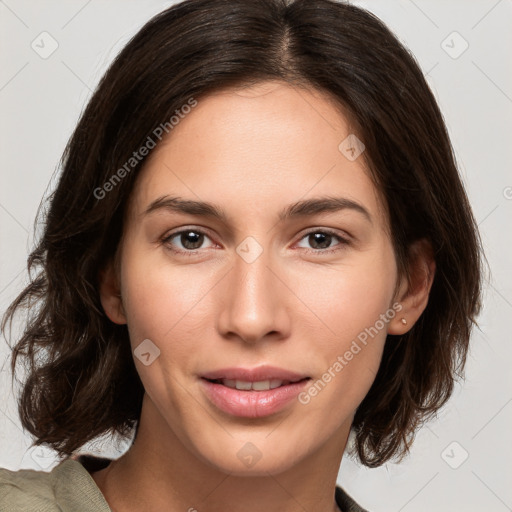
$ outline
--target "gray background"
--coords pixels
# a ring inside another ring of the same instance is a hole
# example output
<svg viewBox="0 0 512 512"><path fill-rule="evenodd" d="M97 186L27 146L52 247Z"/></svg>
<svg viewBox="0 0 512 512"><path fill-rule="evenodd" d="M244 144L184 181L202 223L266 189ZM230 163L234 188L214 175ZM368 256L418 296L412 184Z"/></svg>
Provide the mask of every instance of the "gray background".
<svg viewBox="0 0 512 512"><path fill-rule="evenodd" d="M510 270L512 234L509 224L512 211L512 146L510 138L512 131L512 0L450 1L375 0L356 3L367 8L382 18L415 55L444 113L463 177L479 226L492 273L486 286L484 310L480 318L481 330L474 332L465 381L457 386L453 397L434 421L421 428L409 457L400 464L390 463L371 471L344 457L338 482L373 512L496 511L512 510L512 495L510 461L512 457L512 393L510 365L512 349L509 340L509 319L512 313L512 277ZM53 187L58 161L80 113L109 62L146 20L173 3L164 1L90 0L46 1L0 0L0 106L1 110L0 237L0 314L26 282L25 260L34 240L34 220L42 195ZM0 466L10 469L26 468L51 470L56 460L49 450L30 448L31 437L22 431L17 414L7 360L8 348L3 337L0 341ZM118 456L127 445L108 449L99 441L89 447L108 456ZM48 56L53 44L58 48Z"/></svg>

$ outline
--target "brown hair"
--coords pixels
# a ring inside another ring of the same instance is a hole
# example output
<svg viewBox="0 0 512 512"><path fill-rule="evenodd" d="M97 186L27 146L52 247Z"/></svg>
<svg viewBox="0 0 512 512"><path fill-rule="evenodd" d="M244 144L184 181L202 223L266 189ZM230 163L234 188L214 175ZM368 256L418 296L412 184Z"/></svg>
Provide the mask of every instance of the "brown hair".
<svg viewBox="0 0 512 512"><path fill-rule="evenodd" d="M152 134L184 105L220 89L274 79L327 92L356 121L370 171L388 211L399 275L408 275L412 255L408 252L413 241L425 239L431 243L437 267L428 305L416 324L403 336L388 336L381 365L373 385L356 412L353 425L359 458L366 466L376 466L406 453L418 426L449 400L456 378L464 368L472 326L480 309L481 281L481 247L477 227L458 172L449 138L439 108L414 58L376 16L360 8L331 0L186 0L165 10L147 22L113 61L86 107L62 157L62 172L46 213L44 232L28 259L30 282L5 312L2 329L18 310L28 312L22 336L12 348L11 365L14 377L17 359L22 358L28 371L18 406L23 426L36 437L35 444L46 443L65 456L104 432L129 436L140 415L143 391L131 354L127 326L111 323L102 309L98 289L98 272L114 257L120 241L125 209L144 158L104 193L97 193Z"/></svg>

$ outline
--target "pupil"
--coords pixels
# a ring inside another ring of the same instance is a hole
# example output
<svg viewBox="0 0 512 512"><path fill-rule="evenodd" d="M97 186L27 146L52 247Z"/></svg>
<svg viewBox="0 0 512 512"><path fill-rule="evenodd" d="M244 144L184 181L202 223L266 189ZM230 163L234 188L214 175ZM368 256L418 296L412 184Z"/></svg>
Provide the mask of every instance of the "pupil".
<svg viewBox="0 0 512 512"><path fill-rule="evenodd" d="M190 249L195 249L201 246L202 242L202 238L203 236L202 234L191 231L184 233L181 236L181 242L185 248ZM190 243L190 238L195 239L191 242Z"/></svg>
<svg viewBox="0 0 512 512"><path fill-rule="evenodd" d="M310 234L310 241L311 245L315 248L326 248L330 246L331 236L331 235L320 233L312 233L314 234ZM322 247L315 247L315 246L318 242L321 246Z"/></svg>

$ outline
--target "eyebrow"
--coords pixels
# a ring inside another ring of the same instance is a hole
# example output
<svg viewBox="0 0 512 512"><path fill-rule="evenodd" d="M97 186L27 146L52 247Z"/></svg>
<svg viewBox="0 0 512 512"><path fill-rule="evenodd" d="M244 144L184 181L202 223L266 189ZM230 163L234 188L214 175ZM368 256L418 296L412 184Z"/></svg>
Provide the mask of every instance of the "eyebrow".
<svg viewBox="0 0 512 512"><path fill-rule="evenodd" d="M341 197L320 197L299 201L289 205L282 210L278 215L279 222L294 218L310 216L319 214L340 211L348 209L362 214L370 224L373 224L372 217L368 210L360 204L350 199ZM174 212L193 215L213 218L221 221L227 223L228 216L222 208L211 203L200 201L184 199L177 197L163 196L150 203L150 204L143 213L144 216L163 209Z"/></svg>

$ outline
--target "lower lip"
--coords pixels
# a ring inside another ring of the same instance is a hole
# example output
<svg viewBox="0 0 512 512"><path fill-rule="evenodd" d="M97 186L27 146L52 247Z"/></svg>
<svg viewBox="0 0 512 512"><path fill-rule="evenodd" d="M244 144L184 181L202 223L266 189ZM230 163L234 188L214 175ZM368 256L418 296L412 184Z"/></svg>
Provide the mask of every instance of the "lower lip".
<svg viewBox="0 0 512 512"><path fill-rule="evenodd" d="M226 413L240 417L255 418L264 417L275 413L281 410L296 397L303 389L310 379L308 379L271 389L262 391L249 390L249 391L235 389L201 378L202 385L210 401L218 408Z"/></svg>

